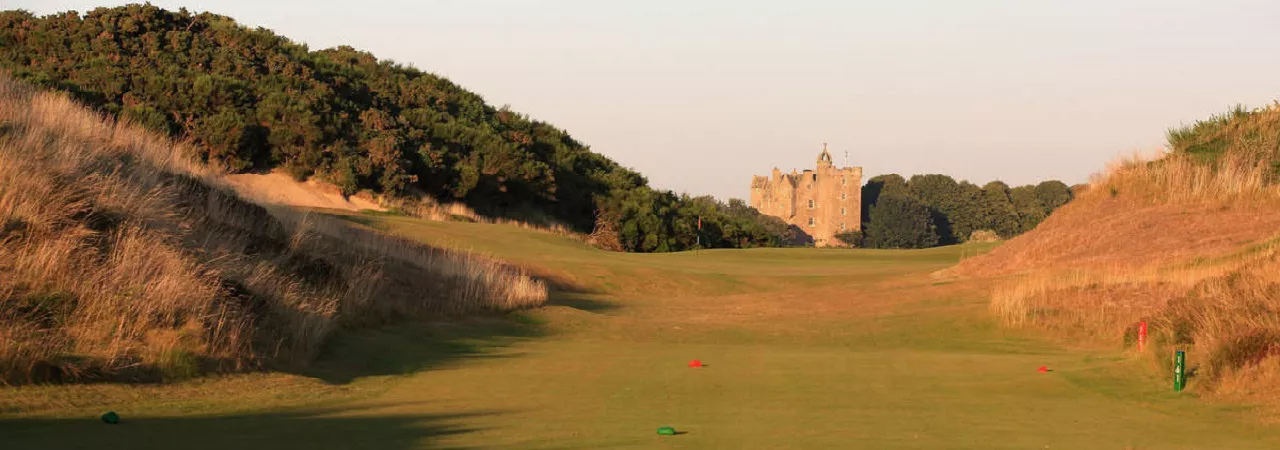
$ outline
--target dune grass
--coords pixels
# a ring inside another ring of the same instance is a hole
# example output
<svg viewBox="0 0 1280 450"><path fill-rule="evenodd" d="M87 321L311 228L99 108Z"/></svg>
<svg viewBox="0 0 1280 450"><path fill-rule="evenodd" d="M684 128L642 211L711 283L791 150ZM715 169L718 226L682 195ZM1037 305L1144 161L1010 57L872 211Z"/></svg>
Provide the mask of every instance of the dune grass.
<svg viewBox="0 0 1280 450"><path fill-rule="evenodd" d="M305 367L335 329L387 323L398 319L508 310L541 304L546 299L546 285L515 268L492 259L438 249L384 235L324 216L309 216L284 208L269 209L244 201L219 184L217 169L193 163L191 148L86 110L63 95L33 90L0 74L0 384L108 380L158 381L185 378L208 372Z"/></svg>

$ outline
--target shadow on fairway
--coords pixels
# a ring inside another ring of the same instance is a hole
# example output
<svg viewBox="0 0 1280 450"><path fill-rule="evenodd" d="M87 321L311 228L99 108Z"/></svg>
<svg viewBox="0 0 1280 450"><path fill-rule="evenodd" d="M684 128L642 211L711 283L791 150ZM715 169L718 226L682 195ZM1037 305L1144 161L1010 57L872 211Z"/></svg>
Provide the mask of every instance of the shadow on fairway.
<svg viewBox="0 0 1280 450"><path fill-rule="evenodd" d="M331 338L319 358L306 369L290 372L319 379L331 384L346 384L360 377L384 375L402 375L458 363L463 360L513 357L510 353L499 354L499 350L516 342L545 336L549 333L542 324L524 313L517 312L500 316L444 319L430 322L403 322L374 328L342 331ZM550 281L552 288L548 302L549 306L564 306L590 312L599 313L617 309L619 305L594 298L591 291Z"/></svg>
<svg viewBox="0 0 1280 450"><path fill-rule="evenodd" d="M603 313L621 309L618 304L594 298L591 294L559 291L553 291L547 303L548 306L564 306L584 311L595 313Z"/></svg>
<svg viewBox="0 0 1280 450"><path fill-rule="evenodd" d="M546 283L549 289L548 306L564 306L589 312L600 313L618 309L621 305L601 300L596 296L603 294L601 290L583 285L565 274L536 265L522 265L515 261L506 261L512 264L521 266L536 278ZM358 224L383 233L396 234L390 230L383 217L391 214L364 211L360 214L317 210L332 217ZM425 242L418 243L431 248L438 248Z"/></svg>
<svg viewBox="0 0 1280 450"><path fill-rule="evenodd" d="M331 338L319 358L306 369L294 373L319 379L331 384L346 384L360 377L387 375L403 375L459 363L466 360L512 357L516 355L498 353L501 349L517 342L545 335L544 327L519 312L502 317L461 318L446 321L397 323L372 329L342 331Z"/></svg>
<svg viewBox="0 0 1280 450"><path fill-rule="evenodd" d="M463 419L494 414L488 413L343 417L335 416L336 409L307 409L287 412L206 417L136 418L124 414L120 424L108 425L91 417L72 419L0 419L0 439L5 449L128 449L132 450L181 448L185 450L214 449L347 449L362 448L391 450L416 448L465 448L440 446L432 439L478 431L458 425ZM352 409L343 407L341 414L352 414Z"/></svg>

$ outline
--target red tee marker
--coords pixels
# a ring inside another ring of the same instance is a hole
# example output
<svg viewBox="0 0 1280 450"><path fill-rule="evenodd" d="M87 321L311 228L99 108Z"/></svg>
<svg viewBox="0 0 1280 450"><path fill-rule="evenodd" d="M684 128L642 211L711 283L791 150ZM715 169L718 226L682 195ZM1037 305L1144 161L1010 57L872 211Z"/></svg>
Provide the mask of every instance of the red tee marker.
<svg viewBox="0 0 1280 450"><path fill-rule="evenodd" d="M1038 372L1042 373L1046 373L1050 370L1046 367L1048 366L1041 366L1038 368Z"/></svg>
<svg viewBox="0 0 1280 450"><path fill-rule="evenodd" d="M698 368L703 366L700 360L693 360L689 362L688 366L692 368Z"/></svg>
<svg viewBox="0 0 1280 450"><path fill-rule="evenodd" d="M1148 327L1147 322L1144 321L1139 323L1137 342L1138 350L1141 351L1144 349L1147 338L1148 332Z"/></svg>

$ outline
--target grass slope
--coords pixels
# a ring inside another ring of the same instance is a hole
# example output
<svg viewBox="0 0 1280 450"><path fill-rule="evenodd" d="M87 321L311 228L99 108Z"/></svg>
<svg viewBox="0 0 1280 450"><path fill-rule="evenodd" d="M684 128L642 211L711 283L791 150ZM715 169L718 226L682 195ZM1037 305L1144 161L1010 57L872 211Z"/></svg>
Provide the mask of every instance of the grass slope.
<svg viewBox="0 0 1280 450"><path fill-rule="evenodd" d="M89 111L60 94L36 91L0 72L0 383L23 383L121 380L156 381L195 376L201 372L304 367L335 328L372 326L406 318L499 311L539 305L546 299L546 285L499 261L431 248L376 233L331 218L304 215L284 208L268 209L242 199L221 185L218 170L191 161L189 147Z"/></svg>
<svg viewBox="0 0 1280 450"><path fill-rule="evenodd" d="M168 448L178 441L188 448L602 448L1135 448L1277 448L1280 430L1256 424L1247 408L1211 403L1171 393L1165 380L1132 375L1146 361L1115 352L1072 351L997 324L987 310L986 284L930 275L986 247L949 247L916 251L789 249L732 250L649 255L602 253L571 239L507 226L429 222L388 216L350 216L352 220L439 245L481 251L513 261L545 276L554 286L550 306L498 320L413 324L340 335L308 376L261 374L208 379L163 386L33 386L0 390L0 424L6 447ZM109 407L123 413L126 423L114 427L95 422L92 417ZM666 424L688 433L673 437L657 437L655 429ZM686 368L690 359L701 359L708 368ZM1055 369L1046 375L1035 371L1041 364Z"/></svg>
<svg viewBox="0 0 1280 450"><path fill-rule="evenodd" d="M1169 372L1168 357L1175 350L1187 351L1189 368L1201 376L1194 390L1223 400L1268 404L1272 420L1280 419L1280 393L1273 388L1280 379L1280 188L1276 162L1280 154L1280 107L1276 105L1250 112L1241 110L1169 132L1172 152L1153 160L1125 160L1093 179L1086 191L1034 230L1016 238L996 250L958 265L950 273L984 276L1007 275L992 291L992 311L1010 326L1042 329L1081 345L1115 346L1117 342L1133 342L1139 322L1148 322L1151 343L1145 352L1153 372Z"/></svg>

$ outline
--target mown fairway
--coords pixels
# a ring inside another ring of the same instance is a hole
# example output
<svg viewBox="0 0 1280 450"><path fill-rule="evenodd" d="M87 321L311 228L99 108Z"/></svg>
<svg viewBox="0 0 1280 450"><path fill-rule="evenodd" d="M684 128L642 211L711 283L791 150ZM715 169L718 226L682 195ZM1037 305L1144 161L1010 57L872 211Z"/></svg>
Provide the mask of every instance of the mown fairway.
<svg viewBox="0 0 1280 450"><path fill-rule="evenodd" d="M523 448L546 449L649 448L888 448L1061 449L1280 448L1280 429L1258 424L1246 407L1216 404L1171 392L1165 380L1141 376L1145 362L1114 352L1065 349L1026 333L1001 329L990 319L982 282L941 279L929 274L983 248L953 247L919 251L776 249L649 255L601 253L569 239L502 226L422 222L404 218L363 216L354 219L431 243L488 253L528 266L558 286L551 306L512 317L401 325L339 337L316 367L296 374L278 373L217 377L163 386L88 386L0 388L0 448L336 448ZM126 422L112 427L94 419L107 408L120 412ZM663 424L687 433L676 436L655 435ZM700 359L708 367L688 369L691 359ZM1042 364L1054 371L1036 373Z"/></svg>

